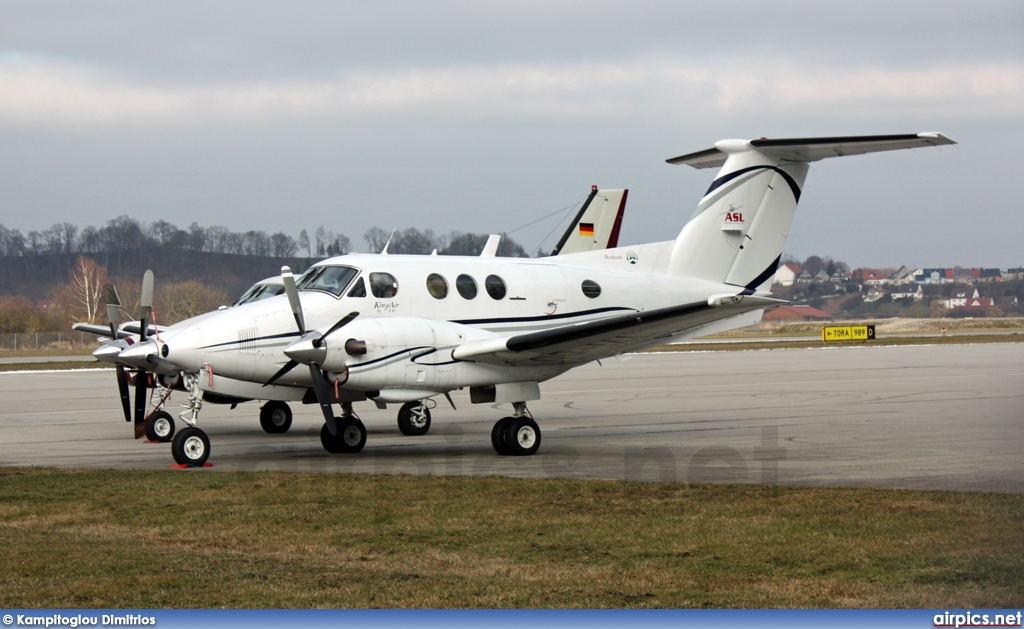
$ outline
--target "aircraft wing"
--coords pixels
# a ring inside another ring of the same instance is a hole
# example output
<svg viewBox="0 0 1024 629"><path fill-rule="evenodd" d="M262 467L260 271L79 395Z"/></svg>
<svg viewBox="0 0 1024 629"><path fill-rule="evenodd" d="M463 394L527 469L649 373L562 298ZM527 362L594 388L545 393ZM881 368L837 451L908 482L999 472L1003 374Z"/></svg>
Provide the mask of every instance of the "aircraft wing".
<svg viewBox="0 0 1024 629"><path fill-rule="evenodd" d="M649 346L654 342L712 322L758 309L782 304L787 302L766 297L725 295L712 297L704 301L621 315L517 335L469 342L456 348L453 352L454 359L495 364L552 363L569 363L578 364Z"/></svg>

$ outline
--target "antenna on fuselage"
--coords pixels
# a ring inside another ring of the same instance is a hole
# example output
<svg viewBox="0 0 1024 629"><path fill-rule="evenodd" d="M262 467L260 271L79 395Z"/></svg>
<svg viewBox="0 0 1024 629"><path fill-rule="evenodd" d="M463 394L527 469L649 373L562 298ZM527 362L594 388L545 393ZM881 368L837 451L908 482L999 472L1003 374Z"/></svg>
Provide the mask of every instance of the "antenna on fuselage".
<svg viewBox="0 0 1024 629"><path fill-rule="evenodd" d="M388 255L388 248L395 233L396 229L393 229L386 242L381 252L381 255Z"/></svg>

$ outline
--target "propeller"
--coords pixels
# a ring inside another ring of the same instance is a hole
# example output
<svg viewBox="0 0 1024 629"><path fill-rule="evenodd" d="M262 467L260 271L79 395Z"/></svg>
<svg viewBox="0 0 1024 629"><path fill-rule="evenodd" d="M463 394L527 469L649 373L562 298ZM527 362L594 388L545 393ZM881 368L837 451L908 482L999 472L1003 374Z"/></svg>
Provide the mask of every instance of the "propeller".
<svg viewBox="0 0 1024 629"><path fill-rule="evenodd" d="M121 302L113 284L108 283L104 287L104 296L108 321L113 339L118 339L116 321L121 310ZM128 378L123 364L118 361L115 365L118 389L126 422L131 422L130 398Z"/></svg>
<svg viewBox="0 0 1024 629"><path fill-rule="evenodd" d="M323 334L315 331L307 332L300 300L292 271L288 266L283 266L281 274L289 304L301 338L291 346L303 344L291 352L284 350L290 359L265 385L271 384L300 363L308 364L316 396L331 435L337 435L337 428L331 404L329 385L321 367L326 357L326 349L324 338L350 322L358 316L358 312L350 313L337 322ZM303 341L309 341L309 347L305 347Z"/></svg>
<svg viewBox="0 0 1024 629"><path fill-rule="evenodd" d="M152 314L154 286L154 275L152 270L147 270L144 275L141 289L140 302L140 344L147 342L149 320ZM146 397L148 382L150 377L148 372L140 368L136 375L135 382L135 412L134 417L136 438L139 438L145 434L146 404Z"/></svg>

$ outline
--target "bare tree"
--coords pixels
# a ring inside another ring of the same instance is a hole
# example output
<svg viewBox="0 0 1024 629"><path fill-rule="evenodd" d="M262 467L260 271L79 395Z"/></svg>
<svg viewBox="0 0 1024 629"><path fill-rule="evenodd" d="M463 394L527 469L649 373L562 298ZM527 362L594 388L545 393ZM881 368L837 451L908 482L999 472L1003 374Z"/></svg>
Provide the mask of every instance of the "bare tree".
<svg viewBox="0 0 1024 629"><path fill-rule="evenodd" d="M97 323L100 319L100 314L105 311L105 304L103 300L103 287L108 281L105 269L91 259L85 256L79 256L71 276L71 286L78 313L84 314L83 319L90 323Z"/></svg>
<svg viewBox="0 0 1024 629"><path fill-rule="evenodd" d="M209 286L197 280L188 280L180 283L168 284L157 291L157 308L160 324L167 325L208 312L216 310L219 306L227 304L229 300L227 293L220 289Z"/></svg>
<svg viewBox="0 0 1024 629"><path fill-rule="evenodd" d="M307 232L305 228L300 231L297 246L300 251L304 249L306 252L307 257L312 257L312 253L310 244L310 240Z"/></svg>
<svg viewBox="0 0 1024 629"><path fill-rule="evenodd" d="M389 232L377 226L372 226L364 235L364 239L367 243L370 253L380 253L388 242L390 236Z"/></svg>
<svg viewBox="0 0 1024 629"><path fill-rule="evenodd" d="M277 232L270 237L272 255L279 258L284 257L290 257L296 255L298 248L294 239L282 232Z"/></svg>

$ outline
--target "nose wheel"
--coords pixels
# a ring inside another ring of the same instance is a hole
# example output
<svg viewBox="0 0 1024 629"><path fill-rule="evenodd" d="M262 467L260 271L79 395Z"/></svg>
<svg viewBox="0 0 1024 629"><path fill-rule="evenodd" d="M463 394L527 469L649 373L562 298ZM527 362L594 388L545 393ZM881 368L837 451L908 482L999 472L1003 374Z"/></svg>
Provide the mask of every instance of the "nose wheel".
<svg viewBox="0 0 1024 629"><path fill-rule="evenodd" d="M159 410L152 413L146 421L146 436L149 441L160 442L170 442L174 436L175 430L175 424L172 416L167 411Z"/></svg>
<svg viewBox="0 0 1024 629"><path fill-rule="evenodd" d="M172 443L172 454L175 461L180 465L191 467L202 467L208 459L211 449L210 442L205 432L195 426L188 426L177 433L174 437Z"/></svg>

